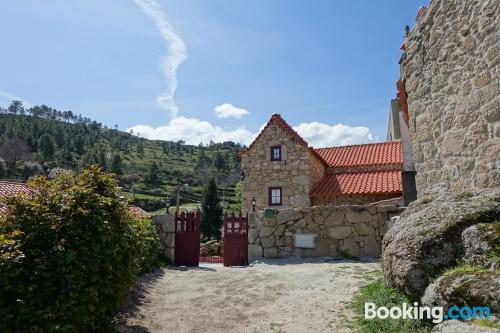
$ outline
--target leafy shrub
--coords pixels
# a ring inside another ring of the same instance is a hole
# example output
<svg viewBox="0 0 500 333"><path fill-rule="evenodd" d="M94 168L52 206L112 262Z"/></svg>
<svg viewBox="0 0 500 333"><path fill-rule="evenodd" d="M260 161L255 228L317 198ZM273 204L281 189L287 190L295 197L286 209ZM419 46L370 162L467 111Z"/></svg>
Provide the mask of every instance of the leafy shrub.
<svg viewBox="0 0 500 333"><path fill-rule="evenodd" d="M157 237L147 220L135 217L128 210L120 195L115 178L102 172L96 165L85 170L78 177L63 173L55 180L38 177L30 180L31 193L7 199L8 212L0 217L0 309L0 331L29 331L52 332L105 331L110 329L109 319L127 297L129 289L138 273L146 267L151 268L155 260L152 248L157 252Z"/></svg>
<svg viewBox="0 0 500 333"><path fill-rule="evenodd" d="M135 243L134 248L136 251L135 257L136 263L140 270L140 274L150 272L161 265L161 261L158 255L159 238L152 220L148 217L139 217L141 216L131 218L132 224L131 222L132 231L135 237Z"/></svg>

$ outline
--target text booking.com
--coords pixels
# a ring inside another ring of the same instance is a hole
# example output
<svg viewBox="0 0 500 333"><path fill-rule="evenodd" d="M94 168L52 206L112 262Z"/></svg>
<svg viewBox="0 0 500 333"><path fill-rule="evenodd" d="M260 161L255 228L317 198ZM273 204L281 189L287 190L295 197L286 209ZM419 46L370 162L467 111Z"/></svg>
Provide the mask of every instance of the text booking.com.
<svg viewBox="0 0 500 333"><path fill-rule="evenodd" d="M382 306L378 307L373 303L366 302L364 306L364 311L365 319L375 319L373 318L385 319L389 318L394 319L427 319L432 320L433 323L440 323L444 320L453 319L469 320L470 319L486 319L490 320L490 307L486 306L482 307L478 306L471 307L467 306L462 307L454 306L450 307L448 311L444 311L443 307L433 307L419 306L419 302L414 302L413 305L405 303L402 304L402 307L396 306L390 308Z"/></svg>

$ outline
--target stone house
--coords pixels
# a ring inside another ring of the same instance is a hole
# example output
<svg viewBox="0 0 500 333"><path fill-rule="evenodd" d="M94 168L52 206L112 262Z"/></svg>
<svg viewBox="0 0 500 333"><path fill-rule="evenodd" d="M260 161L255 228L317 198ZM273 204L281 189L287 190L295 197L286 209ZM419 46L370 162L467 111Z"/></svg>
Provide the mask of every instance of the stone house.
<svg viewBox="0 0 500 333"><path fill-rule="evenodd" d="M392 203L403 204L403 192L411 192L411 183L402 182L403 162L403 148L400 140L378 143L314 149L278 114L274 114L264 128L250 146L241 153L241 165L245 176L242 185L242 212L252 211L254 199L258 211L269 207L280 208L293 208L323 205L368 204L388 200ZM403 187L407 187L408 191L403 191Z"/></svg>

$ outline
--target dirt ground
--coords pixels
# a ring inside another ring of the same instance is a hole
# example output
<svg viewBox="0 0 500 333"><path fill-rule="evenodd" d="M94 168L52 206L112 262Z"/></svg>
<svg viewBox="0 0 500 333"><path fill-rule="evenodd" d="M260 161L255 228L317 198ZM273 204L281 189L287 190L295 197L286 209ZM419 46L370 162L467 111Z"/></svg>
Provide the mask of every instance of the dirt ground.
<svg viewBox="0 0 500 333"><path fill-rule="evenodd" d="M207 264L198 268L167 267L143 277L139 282L133 298L125 311L117 317L121 332L166 332L170 333L199 332L246 332L253 333L276 332L350 332L345 318L351 318L352 314L347 310L345 304L362 285L366 284L378 274L380 267L379 263L373 260L351 261L321 258L297 260L283 259L257 261L244 268L226 268L219 264Z"/></svg>

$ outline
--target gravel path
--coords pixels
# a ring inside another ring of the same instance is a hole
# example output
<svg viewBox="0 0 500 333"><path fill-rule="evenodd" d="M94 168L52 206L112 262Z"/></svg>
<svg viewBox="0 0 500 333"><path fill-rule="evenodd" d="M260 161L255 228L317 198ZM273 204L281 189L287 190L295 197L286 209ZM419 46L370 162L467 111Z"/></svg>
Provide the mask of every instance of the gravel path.
<svg viewBox="0 0 500 333"><path fill-rule="evenodd" d="M276 332L350 332L345 325L345 317L350 318L351 314L345 308L345 302L350 300L360 286L367 283L380 269L379 262L365 260L358 262L321 258L296 260L284 259L255 261L247 268L226 268L216 264L210 264L197 268L167 267L142 278L126 311L118 316L118 321L122 323L121 330L125 332L166 332L170 333L197 332L246 332L253 333Z"/></svg>

